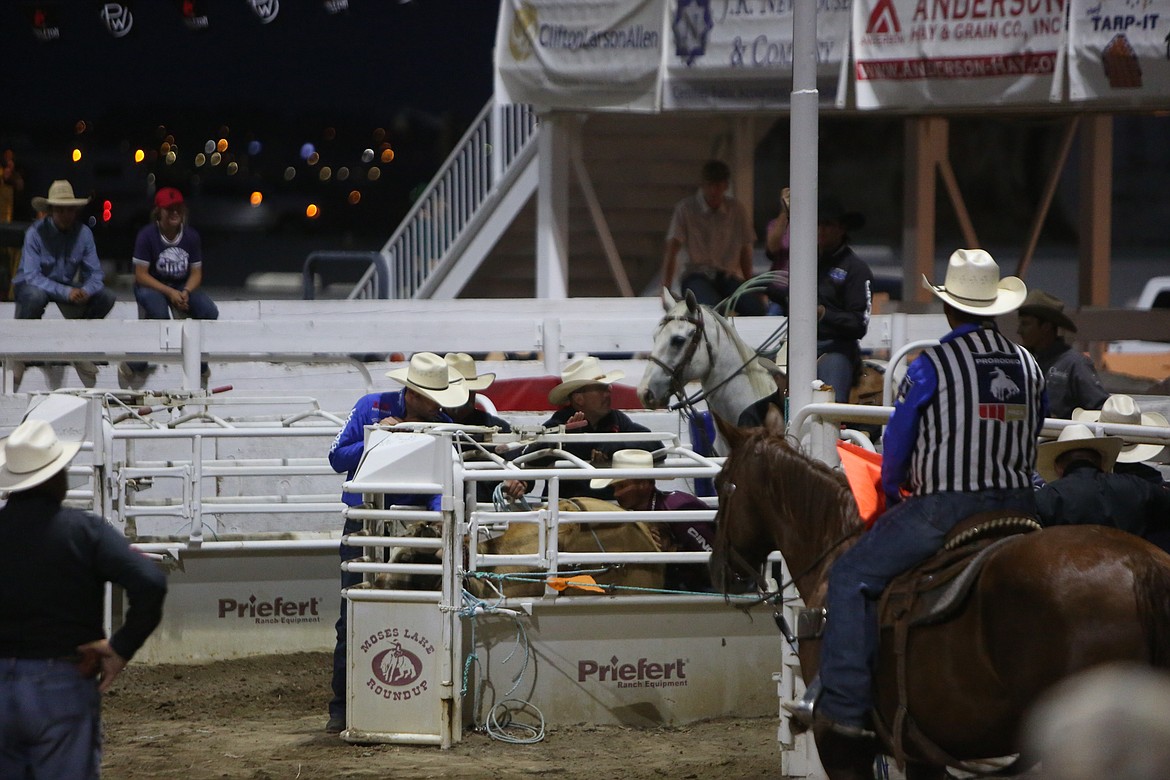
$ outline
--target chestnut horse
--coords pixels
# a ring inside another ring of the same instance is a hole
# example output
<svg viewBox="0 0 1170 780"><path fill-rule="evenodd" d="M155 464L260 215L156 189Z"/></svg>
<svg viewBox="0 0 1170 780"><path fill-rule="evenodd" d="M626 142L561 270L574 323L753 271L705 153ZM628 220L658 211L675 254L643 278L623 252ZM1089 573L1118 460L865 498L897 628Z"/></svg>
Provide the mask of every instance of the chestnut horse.
<svg viewBox="0 0 1170 780"><path fill-rule="evenodd" d="M913 725L918 733L903 732L902 750L886 741L881 751L906 758L906 778L920 780L946 777L939 755L962 762L1019 754L1020 730L1027 709L1054 683L1088 667L1113 660L1170 667L1170 557L1136 536L1102 526L1060 526L1007 538L987 554L981 575L957 613L946 621L910 629L905 647L905 711L896 719L900 699L893 631L883 628L875 673L875 723ZM770 414L765 428L739 429L717 421L732 450L716 480L719 502L715 548L711 558L712 581L725 592L733 579L756 577L770 550L782 552L803 602L812 609L824 606L829 567L863 532L854 502L842 474L807 456L785 438L778 415ZM872 780L877 741L844 738L822 728L813 728L819 753L830 780ZM820 641L802 640L798 652L806 685L819 667Z"/></svg>

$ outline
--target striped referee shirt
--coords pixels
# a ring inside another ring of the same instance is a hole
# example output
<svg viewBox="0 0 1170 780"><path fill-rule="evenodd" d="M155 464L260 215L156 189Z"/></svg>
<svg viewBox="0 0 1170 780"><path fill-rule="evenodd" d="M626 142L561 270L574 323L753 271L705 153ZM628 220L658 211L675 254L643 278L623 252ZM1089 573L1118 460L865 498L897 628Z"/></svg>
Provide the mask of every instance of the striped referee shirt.
<svg viewBox="0 0 1170 780"><path fill-rule="evenodd" d="M1029 487L1035 463L1037 437L1048 409L1043 376L1031 355L993 329L966 323L948 334L938 346L927 349L913 362L902 385L885 437L882 482L887 496L896 502L898 489L904 487L916 496L949 491L969 492L988 489Z"/></svg>

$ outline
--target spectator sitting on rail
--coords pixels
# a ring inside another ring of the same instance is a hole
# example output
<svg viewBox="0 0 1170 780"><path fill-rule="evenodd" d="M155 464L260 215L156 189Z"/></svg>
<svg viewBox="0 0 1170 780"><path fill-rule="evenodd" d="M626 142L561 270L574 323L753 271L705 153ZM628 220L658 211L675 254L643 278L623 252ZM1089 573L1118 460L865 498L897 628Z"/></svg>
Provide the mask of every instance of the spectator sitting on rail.
<svg viewBox="0 0 1170 780"><path fill-rule="evenodd" d="M1072 419L1078 422L1087 423L1125 424L1164 428L1170 427L1170 423L1162 414L1154 412L1143 412L1133 398L1127 395L1113 394L1104 402L1099 411L1079 408L1073 410ZM1141 443L1125 443L1120 450L1114 470L1118 473L1135 475L1161 487L1166 487L1166 483L1160 470L1148 463L1164 451L1164 445Z"/></svg>
<svg viewBox="0 0 1170 780"><path fill-rule="evenodd" d="M96 514L62 506L68 489L67 467L80 450L80 443L60 441L49 422L27 419L0 445L0 492L9 492L7 504L0 511L0 675L0 778L99 778L101 767L101 695L108 692L123 669L160 622L167 589L166 576L156 564L132 548L124 535ZM104 628L107 581L123 588L129 605L119 628L107 640Z"/></svg>
<svg viewBox="0 0 1170 780"><path fill-rule="evenodd" d="M673 289L680 251L685 250L686 264L681 274L679 289L685 294L689 289L700 303L713 306L731 295L746 280L753 276L752 251L755 235L749 215L741 202L726 195L730 184L730 168L720 160L709 160L702 166L700 190L676 203L669 228L664 252L662 286ZM738 313L746 315L765 314L766 298L763 294L742 295L736 304Z"/></svg>
<svg viewBox="0 0 1170 780"><path fill-rule="evenodd" d="M461 374L435 353L421 352L412 356L408 368L392 370L385 375L405 385L402 390L367 394L358 399L342 429L332 443L328 457L334 471L346 472L348 481L353 478L364 452L365 427L369 425L392 425L402 422L451 422L451 418L442 411L443 407L459 407L467 402L468 391ZM347 624L345 603L343 598L336 630L332 683L333 697L329 704L328 733L339 733L346 728L346 662ZM432 509L438 509L439 496L395 496L393 504L425 504ZM362 580L361 574L341 571L341 589L357 586ZM362 548L340 545L341 562L360 557ZM363 529L362 521L346 518L342 535L351 535ZM342 500L348 507L362 504L362 494L342 492Z"/></svg>
<svg viewBox="0 0 1170 780"><path fill-rule="evenodd" d="M109 313L116 300L115 294L106 287L92 232L87 225L78 221L78 213L91 199L75 197L72 185L66 179L52 182L46 197L33 197L32 204L35 211L48 213L29 227L25 235L19 269L13 281L16 305L15 319L41 319L49 302L53 301L66 319L102 319ZM76 361L74 365L79 377L87 387L95 385L98 368L92 361ZM23 366L15 373L23 375Z"/></svg>
<svg viewBox="0 0 1170 780"><path fill-rule="evenodd" d="M203 260L201 239L197 231L187 224L188 211L182 193L174 187L163 187L156 193L151 214L152 223L142 228L136 238L133 256L135 274L134 293L143 319L161 320L170 319L172 311L192 319L218 320L218 308L207 293L200 289L203 277ZM149 370L146 362L124 362L118 367L119 384L123 387L140 387ZM209 365L204 361L201 365L201 377L205 385L209 377Z"/></svg>
<svg viewBox="0 0 1170 780"><path fill-rule="evenodd" d="M561 372L561 382L549 390L548 399L550 404L562 407L543 423L545 428L564 427L566 433L608 433L649 432L648 428L635 422L627 414L612 408L611 384L624 377L624 372L617 370L605 373L596 357L587 356L568 363ZM562 449L584 461L597 464L608 464L615 451L632 446L630 442L612 444L595 442L579 444L562 443ZM587 480L560 480L560 498L586 496L614 501L613 488L592 489ZM523 481L507 480L504 484L505 493L514 499L522 496L529 488ZM543 449L550 448L546 443L532 447Z"/></svg>
<svg viewBox="0 0 1170 780"><path fill-rule="evenodd" d="M1031 290L1018 312L1017 336L1020 344L1031 352L1045 375L1051 417L1069 419L1076 407L1093 410L1100 409L1108 396L1091 361L1081 352L1073 349L1059 334L1060 329L1077 332L1076 326L1064 311L1063 301L1040 290Z"/></svg>
<svg viewBox="0 0 1170 780"><path fill-rule="evenodd" d="M589 481L592 489L612 488L617 503L626 511L670 511L711 509L704 502L692 494L681 491L667 492L657 489L654 478L620 477L596 479ZM649 524L651 534L662 551L712 552L715 535L715 523L707 521L690 522L669 522ZM692 564L670 564L666 571L666 588L706 591L711 591L710 575L706 567ZM652 453L637 449L622 449L614 453L611 468L654 468Z"/></svg>
<svg viewBox="0 0 1170 780"><path fill-rule="evenodd" d="M1122 438L1111 436L1098 437L1085 425L1075 424L1064 427L1057 440L1039 444L1036 469L1048 483L1036 491L1037 513L1043 526L1091 524L1111 526L1143 537L1161 546L1166 540L1165 532L1170 530L1170 492L1135 475L1114 473L1114 466L1124 445Z"/></svg>

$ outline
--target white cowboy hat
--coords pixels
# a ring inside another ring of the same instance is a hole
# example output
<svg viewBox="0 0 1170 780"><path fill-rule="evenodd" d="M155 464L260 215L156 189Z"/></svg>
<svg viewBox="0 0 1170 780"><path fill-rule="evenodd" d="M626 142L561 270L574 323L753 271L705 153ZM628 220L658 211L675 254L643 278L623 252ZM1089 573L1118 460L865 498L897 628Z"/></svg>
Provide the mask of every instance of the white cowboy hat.
<svg viewBox="0 0 1170 780"><path fill-rule="evenodd" d="M946 303L963 312L990 317L1014 311L1023 303L1027 294L1026 286L1020 278L1010 276L1001 279L998 265L989 253L980 249L960 249L951 254L943 285L934 285L923 275L923 286Z"/></svg>
<svg viewBox="0 0 1170 780"><path fill-rule="evenodd" d="M654 464L652 454L648 451L636 449L622 449L614 453L611 464L611 468L652 468ZM590 484L590 489L601 489L615 483L629 479L635 479L635 477L617 477L610 479L591 479Z"/></svg>
<svg viewBox="0 0 1170 780"><path fill-rule="evenodd" d="M591 356L587 356L571 362L563 368L561 375L561 383L552 388L548 395L549 402L556 406L564 405L573 392L585 386L593 384L601 384L608 385L624 377L624 372L619 370L603 373L598 358Z"/></svg>
<svg viewBox="0 0 1170 780"><path fill-rule="evenodd" d="M23 490L43 483L67 466L80 450L80 442L61 442L50 424L44 420L35 419L22 422L4 442L0 455L0 493Z"/></svg>
<svg viewBox="0 0 1170 780"><path fill-rule="evenodd" d="M468 389L461 374L438 355L428 352L420 352L411 357L408 367L387 371L386 376L399 382L444 407L451 408L462 406L468 399Z"/></svg>
<svg viewBox="0 0 1170 780"><path fill-rule="evenodd" d="M66 180L54 180L50 186L46 197L37 196L32 198L32 205L35 211L48 211L50 207L56 206L65 207L79 207L88 204L91 198L79 198L75 196L73 188L70 182Z"/></svg>
<svg viewBox="0 0 1170 780"><path fill-rule="evenodd" d="M1102 471L1111 472L1123 445L1123 439L1113 436L1099 437L1089 428L1082 424L1073 424L1062 429L1058 438L1053 441L1042 443L1038 446L1036 470L1047 483L1059 478L1055 464L1059 456L1071 450L1080 449L1089 449L1098 452L1102 458Z"/></svg>
<svg viewBox="0 0 1170 780"><path fill-rule="evenodd" d="M460 352L456 353L447 353L443 359L460 374L467 389L471 391L477 391L484 390L493 383L496 376L494 373L488 373L478 376L475 361L468 353Z"/></svg>
<svg viewBox="0 0 1170 780"><path fill-rule="evenodd" d="M1116 394L1108 396L1100 411L1088 410L1078 407L1072 412L1072 419L1081 422L1094 422L1138 425L1154 427L1170 427L1170 423L1162 414L1154 412L1148 413L1142 412L1131 396L1120 394ZM1155 457L1163 451L1164 445L1141 443L1125 443L1117 460L1124 463L1142 462Z"/></svg>

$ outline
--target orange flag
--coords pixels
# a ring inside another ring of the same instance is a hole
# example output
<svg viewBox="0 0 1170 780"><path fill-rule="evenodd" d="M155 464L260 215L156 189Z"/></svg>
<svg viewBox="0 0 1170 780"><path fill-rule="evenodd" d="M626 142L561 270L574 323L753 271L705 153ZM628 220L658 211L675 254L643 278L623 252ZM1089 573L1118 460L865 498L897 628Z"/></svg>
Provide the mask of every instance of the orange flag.
<svg viewBox="0 0 1170 780"><path fill-rule="evenodd" d="M860 517L868 529L885 508L885 497L881 485L881 455L845 441L837 441L837 448L843 469L857 504Z"/></svg>
<svg viewBox="0 0 1170 780"><path fill-rule="evenodd" d="M547 578L547 582L549 586L558 591L563 591L569 587L575 587L589 592L604 593L606 592L604 588L598 585L593 577L589 575L576 575L568 578L554 577Z"/></svg>

